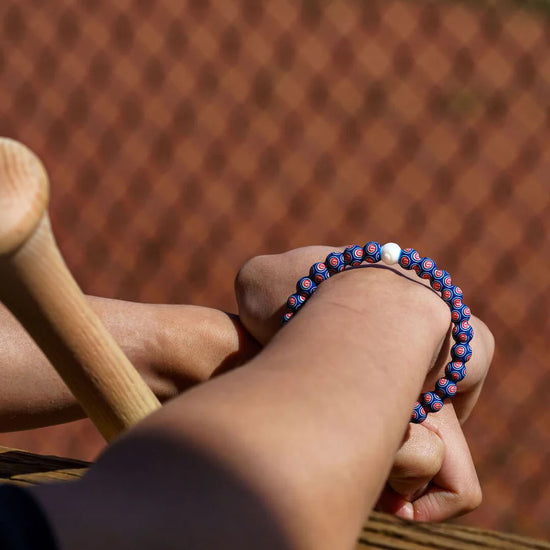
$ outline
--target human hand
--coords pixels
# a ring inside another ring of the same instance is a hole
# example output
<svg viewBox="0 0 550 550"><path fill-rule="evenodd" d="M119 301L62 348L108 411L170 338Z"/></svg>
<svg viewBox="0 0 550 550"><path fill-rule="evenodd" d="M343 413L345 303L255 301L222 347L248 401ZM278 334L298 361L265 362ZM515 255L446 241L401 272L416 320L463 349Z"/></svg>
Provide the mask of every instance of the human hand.
<svg viewBox="0 0 550 550"><path fill-rule="evenodd" d="M447 403L439 413L430 416L421 424L409 424L403 443L396 454L390 474L375 509L407 519L422 521L441 521L467 513L478 507L483 496L471 455L452 403Z"/></svg>
<svg viewBox="0 0 550 550"><path fill-rule="evenodd" d="M405 517L428 521L438 521L468 512L480 504L481 492L469 450L460 426L468 417L478 398L493 354L494 342L491 333L483 322L472 316L471 323L475 335L471 343L473 356L468 365L468 376L460 383L452 405L448 403L437 415L430 415L422 425L409 425L403 445L396 455L394 465L378 505L380 509ZM254 337L265 345L280 328L280 320L285 310L286 298L293 292L296 281L307 272L312 264L324 258L338 247L312 246L290 251L282 254L256 257L243 266L236 280L236 292L241 321ZM432 389L437 379L444 376L444 367L450 359L450 349L453 343L449 334L426 378L424 391ZM427 292L433 292L427 282L397 265L391 268L398 274L410 278L412 283L428 285Z"/></svg>
<svg viewBox="0 0 550 550"><path fill-rule="evenodd" d="M468 363L468 376L457 385L457 394L436 414L430 414L422 424L409 424L403 443L397 453L387 482L377 504L377 509L408 519L423 521L441 521L467 513L478 507L482 499L482 492L470 452L461 427L470 414L478 398L493 355L494 343L492 335L484 323L474 316L469 322L474 328L474 337L470 343L473 351L472 358ZM454 341L449 337L443 346L437 359L427 377L422 392L433 388L436 380L443 375L445 366L450 360L450 348Z"/></svg>

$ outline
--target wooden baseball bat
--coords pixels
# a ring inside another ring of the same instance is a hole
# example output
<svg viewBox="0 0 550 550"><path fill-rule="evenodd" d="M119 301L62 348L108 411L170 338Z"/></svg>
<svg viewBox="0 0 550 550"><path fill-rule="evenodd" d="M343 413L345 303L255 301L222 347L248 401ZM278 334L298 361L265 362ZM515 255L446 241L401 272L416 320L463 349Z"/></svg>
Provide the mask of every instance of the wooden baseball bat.
<svg viewBox="0 0 550 550"><path fill-rule="evenodd" d="M35 340L104 437L109 441L160 406L159 402L88 304L86 299L70 273L59 251L52 233L47 212L49 189L47 173L37 156L25 146L11 139L0 138L0 298Z"/></svg>

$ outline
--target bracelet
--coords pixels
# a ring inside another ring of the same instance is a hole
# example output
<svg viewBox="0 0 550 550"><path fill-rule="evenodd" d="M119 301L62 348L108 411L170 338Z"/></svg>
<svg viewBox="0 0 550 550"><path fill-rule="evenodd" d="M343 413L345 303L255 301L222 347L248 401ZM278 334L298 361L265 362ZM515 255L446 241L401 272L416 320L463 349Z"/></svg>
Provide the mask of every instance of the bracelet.
<svg viewBox="0 0 550 550"><path fill-rule="evenodd" d="M427 418L427 414L437 412L442 409L444 400L453 397L457 390L456 384L466 376L466 363L471 359L472 351L469 344L473 336L473 329L469 322L471 315L470 308L463 303L463 293L460 287L452 284L451 276L444 270L437 268L435 261L428 257L422 257L415 249L409 248L402 249L395 243L388 243L382 246L377 242L371 241L364 246L350 245L342 252L331 252L324 261L313 264L308 275L299 279L296 285L296 293L290 295L287 301L287 310L282 319L283 325L288 322L315 292L320 284L331 276L346 270L358 267L364 262L372 264L382 261L388 265L398 264L405 269L414 270L419 277L429 280L431 288L440 293L442 299L449 307L451 312L452 334L455 343L451 348L451 361L446 365L445 376L437 381L434 390L421 394L413 409L410 421L414 423L421 423Z"/></svg>

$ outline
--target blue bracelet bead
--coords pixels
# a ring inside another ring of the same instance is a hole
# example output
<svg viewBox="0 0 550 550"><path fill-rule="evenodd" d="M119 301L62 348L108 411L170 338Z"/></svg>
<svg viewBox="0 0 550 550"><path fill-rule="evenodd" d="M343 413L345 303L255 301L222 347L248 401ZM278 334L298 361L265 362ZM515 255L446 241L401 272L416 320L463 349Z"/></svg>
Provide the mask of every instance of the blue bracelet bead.
<svg viewBox="0 0 550 550"><path fill-rule="evenodd" d="M296 289L298 294L304 294L309 296L317 290L317 286L313 280L308 277L303 277L297 282Z"/></svg>
<svg viewBox="0 0 550 550"><path fill-rule="evenodd" d="M452 306L455 301L458 300L462 303L462 292L460 288L454 285L449 286L451 287L446 287L442 290L441 295L442 299L447 303Z"/></svg>
<svg viewBox="0 0 550 550"><path fill-rule="evenodd" d="M282 323L285 324L291 319L294 314L292 311L289 311L284 314L282 319Z"/></svg>
<svg viewBox="0 0 550 550"><path fill-rule="evenodd" d="M441 297L446 303L450 302L453 298L453 287L451 286L452 287L444 288L441 292Z"/></svg>
<svg viewBox="0 0 550 550"><path fill-rule="evenodd" d="M416 264L412 264L411 269L419 276L420 276L421 268L420 263L414 263Z"/></svg>
<svg viewBox="0 0 550 550"><path fill-rule="evenodd" d="M420 263L420 269L416 272L421 278L431 280L434 273L437 268L435 261L432 259L427 257L423 257Z"/></svg>
<svg viewBox="0 0 550 550"><path fill-rule="evenodd" d="M451 311L460 311L463 306L464 305L462 301L461 297L455 297L449 304Z"/></svg>
<svg viewBox="0 0 550 550"><path fill-rule="evenodd" d="M446 288L449 288L451 284L451 278L449 274L444 270L438 268L433 271L432 277L430 283L432 288L437 291L441 291Z"/></svg>
<svg viewBox="0 0 550 550"><path fill-rule="evenodd" d="M322 283L322 282L330 277L329 271L325 263L317 262L311 266L309 273L309 277L318 285Z"/></svg>
<svg viewBox="0 0 550 550"><path fill-rule="evenodd" d="M449 287L445 287L441 292L441 298L446 302L452 307L458 307L457 303L461 305L463 296L462 293L462 289L458 286L452 285Z"/></svg>
<svg viewBox="0 0 550 550"><path fill-rule="evenodd" d="M455 383L447 378L440 378L436 383L436 391L441 398L444 399L453 397L456 393L457 387Z"/></svg>
<svg viewBox="0 0 550 550"><path fill-rule="evenodd" d="M421 256L415 249L411 248L404 248L401 252L400 258L398 263L402 267L409 270L413 268L413 265L419 265L421 260Z"/></svg>
<svg viewBox="0 0 550 550"><path fill-rule="evenodd" d="M381 246L378 242L370 241L364 245L363 249L365 254L363 259L368 263L378 263L381 259Z"/></svg>
<svg viewBox="0 0 550 550"><path fill-rule="evenodd" d="M447 364L445 370L446 377L450 380L456 383L464 379L466 375L466 368L465 364L461 361L452 361Z"/></svg>
<svg viewBox="0 0 550 550"><path fill-rule="evenodd" d="M362 247L355 245L351 245L344 249L343 253L344 257L344 263L353 267L358 267L363 261L365 253Z"/></svg>
<svg viewBox="0 0 550 550"><path fill-rule="evenodd" d="M422 423L427 417L427 413L426 411L420 402L416 402L413 408L413 409L410 421L413 423Z"/></svg>
<svg viewBox="0 0 550 550"><path fill-rule="evenodd" d="M470 308L461 302L459 307L452 307L451 312L451 320L455 323L460 323L463 321L469 321L471 317L471 313Z"/></svg>
<svg viewBox="0 0 550 550"><path fill-rule="evenodd" d="M329 271L330 275L343 271L345 264L343 254L339 252L333 252L328 254L324 262Z"/></svg>
<svg viewBox="0 0 550 550"><path fill-rule="evenodd" d="M430 412L438 412L443 406L443 401L439 395L432 391L424 393L421 397L421 402L425 409L426 409Z"/></svg>
<svg viewBox="0 0 550 550"><path fill-rule="evenodd" d="M465 363L471 358L472 352L471 348L469 344L460 342L455 344L451 347L451 358L455 361L461 361Z"/></svg>
<svg viewBox="0 0 550 550"><path fill-rule="evenodd" d="M445 274L442 282L444 290L445 289L449 289L454 286L453 285L451 276L447 272L443 270Z"/></svg>
<svg viewBox="0 0 550 550"><path fill-rule="evenodd" d="M452 332L452 336L455 342L469 343L473 337L473 329L467 320L465 320L453 325Z"/></svg>
<svg viewBox="0 0 550 550"><path fill-rule="evenodd" d="M306 295L296 293L289 296L287 303L287 307L290 311L295 312L305 303L307 299Z"/></svg>

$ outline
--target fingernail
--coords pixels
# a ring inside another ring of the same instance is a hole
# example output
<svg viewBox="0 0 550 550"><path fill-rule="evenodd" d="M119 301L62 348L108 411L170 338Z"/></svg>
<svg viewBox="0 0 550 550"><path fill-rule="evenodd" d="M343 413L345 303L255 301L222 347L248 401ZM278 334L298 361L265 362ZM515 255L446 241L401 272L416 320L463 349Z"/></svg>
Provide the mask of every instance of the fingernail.
<svg viewBox="0 0 550 550"><path fill-rule="evenodd" d="M413 520L414 518L414 508L412 503L410 502L405 502L396 510L395 515L404 519Z"/></svg>

